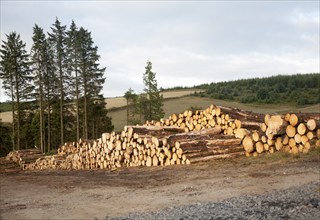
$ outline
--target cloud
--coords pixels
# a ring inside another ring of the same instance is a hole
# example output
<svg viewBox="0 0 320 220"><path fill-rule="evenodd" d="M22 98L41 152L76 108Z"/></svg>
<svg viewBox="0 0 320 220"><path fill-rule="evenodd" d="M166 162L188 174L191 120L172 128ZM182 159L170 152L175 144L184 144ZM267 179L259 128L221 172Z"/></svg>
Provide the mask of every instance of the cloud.
<svg viewBox="0 0 320 220"><path fill-rule="evenodd" d="M21 34L23 40L27 42L28 48L32 46L32 27L36 23L48 31L56 16L65 24L69 26L73 18L78 26L83 26L90 31L101 55L101 65L107 67L104 91L105 96L123 95L126 90L130 87L139 92L143 89L142 76L148 58L152 61L154 70L157 74L158 85L162 87L183 86L190 86L198 84L252 77L263 77L278 74L320 72L319 67L320 42L319 35L319 11L320 3L316 1L282 1L278 2L268 1L259 2L251 1L232 2L212 1L176 1L172 2L164 1L149 2L145 1L37 1L1 1L1 40L5 39L4 34L14 30Z"/></svg>

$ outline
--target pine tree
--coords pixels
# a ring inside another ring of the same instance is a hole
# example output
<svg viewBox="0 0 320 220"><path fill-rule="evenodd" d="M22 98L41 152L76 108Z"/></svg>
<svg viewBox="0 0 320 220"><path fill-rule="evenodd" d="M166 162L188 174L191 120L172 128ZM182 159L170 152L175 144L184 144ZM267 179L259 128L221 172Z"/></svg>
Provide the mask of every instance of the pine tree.
<svg viewBox="0 0 320 220"><path fill-rule="evenodd" d="M49 33L49 40L54 56L54 63L56 71L56 75L58 76L58 81L59 91L60 97L59 96L60 113L59 115L60 119L60 144L64 144L64 105L66 93L66 83L67 79L66 64L66 26L61 25L61 22L60 22L57 17L56 20L52 28L51 26L52 33Z"/></svg>
<svg viewBox="0 0 320 220"><path fill-rule="evenodd" d="M80 56L79 61L79 75L81 84L81 88L83 93L83 137L88 140L88 114L90 106L90 100L98 99L97 98L102 90L103 85L105 80L104 76L105 68L99 68L100 64L98 62L100 58L97 52L98 48L93 45L93 41L90 32L81 27L78 34L79 40L79 52Z"/></svg>
<svg viewBox="0 0 320 220"><path fill-rule="evenodd" d="M47 147L48 153L51 149L52 143L52 122L51 124L52 118L51 114L52 110L52 103L55 96L57 96L57 89L58 87L57 82L57 78L55 74L55 70L53 54L49 43L49 39L47 37L45 44L46 49L45 50L45 59L46 63L45 67L44 78L43 83L44 81L44 95L47 106Z"/></svg>
<svg viewBox="0 0 320 220"><path fill-rule="evenodd" d="M79 32L77 27L74 21L72 21L70 28L67 32L67 53L68 69L69 73L73 79L72 82L75 88L74 93L76 104L76 137L78 141L80 137L80 94L81 96L80 89L80 82L79 71L80 65L79 61L80 57L80 51Z"/></svg>
<svg viewBox="0 0 320 220"><path fill-rule="evenodd" d="M39 116L40 120L39 122L40 142L39 140L41 152L45 152L45 132L44 109L44 81L47 61L46 60L46 38L42 28L40 28L37 24L33 29L33 45L31 50L32 62L32 70L35 75L36 95L37 98L39 103Z"/></svg>
<svg viewBox="0 0 320 220"><path fill-rule="evenodd" d="M11 98L12 104L13 126L13 134L12 138L13 144L13 149L20 149L20 135L22 124L22 114L21 101L28 99L28 94L30 94L33 88L30 83L31 80L30 71L29 55L25 49L25 43L20 39L20 35L15 32L12 32L8 35L6 35L8 41L2 41L1 52L1 58L0 65L1 67L0 76L3 81L3 86L6 91L6 94Z"/></svg>
<svg viewBox="0 0 320 220"><path fill-rule="evenodd" d="M145 86L144 90L148 97L148 111L146 115L145 116L145 120L159 120L164 116L163 105L163 96L161 95L157 86L156 74L152 70L152 63L149 61L147 61L147 64L145 68L145 72L143 75L143 81Z"/></svg>
<svg viewBox="0 0 320 220"><path fill-rule="evenodd" d="M137 102L137 96L131 88L130 87L126 93L125 93L124 97L126 100L127 121L127 125L128 125L135 122L135 106Z"/></svg>
<svg viewBox="0 0 320 220"><path fill-rule="evenodd" d="M112 121L110 117L107 116L108 111L105 107L105 101L102 95L99 95L98 97L94 99L90 99L90 106L88 114L89 118L89 124L88 122L89 127L88 132L91 139L95 139L99 137L101 137L102 132L110 132L113 130L114 126L112 125Z"/></svg>

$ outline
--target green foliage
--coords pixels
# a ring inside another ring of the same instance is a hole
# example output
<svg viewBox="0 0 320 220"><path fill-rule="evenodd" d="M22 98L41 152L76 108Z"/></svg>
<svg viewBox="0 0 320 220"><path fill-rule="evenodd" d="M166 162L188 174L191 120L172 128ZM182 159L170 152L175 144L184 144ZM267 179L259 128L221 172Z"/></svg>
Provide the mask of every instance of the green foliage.
<svg viewBox="0 0 320 220"><path fill-rule="evenodd" d="M66 141L73 141L80 136L80 130L82 133L81 137L91 139L99 137L102 132L109 132L113 130L111 119L107 114L103 97L100 95L105 81L105 68L101 68L99 62L98 46L95 46L90 32L82 27L78 29L73 20L69 30L56 18L47 37L42 28L37 25L33 27L33 43L31 51L31 61L25 49L25 45L20 38L19 34L13 32L7 35L7 41L2 41L1 50L0 77L3 81L3 87L7 95L11 98L10 102L1 104L0 111L12 110L14 117L14 121L9 127L1 128L0 138L7 143L10 139L11 145L6 144L5 149L16 146L24 148L30 148L37 146L45 152L51 151ZM7 132L12 132L9 139Z"/></svg>
<svg viewBox="0 0 320 220"><path fill-rule="evenodd" d="M33 89L31 82L32 78L30 74L30 70L29 55L25 49L25 43L20 39L20 35L15 32L12 32L8 35L6 35L8 41L2 41L1 49L0 52L1 56L0 65L0 77L3 82L3 87L6 93L11 99L11 107L13 115L12 134L13 138L12 139L13 144L12 145L13 149L20 149L21 134L22 120L23 110L21 104L21 102L29 99L32 93Z"/></svg>
<svg viewBox="0 0 320 220"><path fill-rule="evenodd" d="M244 103L262 103L266 104L273 103L277 103L299 105L304 105L320 103L320 73L312 73L310 74L282 75L264 78L244 79L240 80L207 84L200 85L198 88L206 89L206 96L208 96L217 99L228 100L232 100Z"/></svg>
<svg viewBox="0 0 320 220"><path fill-rule="evenodd" d="M147 61L147 64L145 68L145 72L143 75L143 82L145 86L144 92L148 95L147 105L145 106L147 110L145 114L144 115L145 120L159 120L164 116L163 105L163 95L161 95L157 85L156 74L156 73L152 71L152 63L149 61Z"/></svg>
<svg viewBox="0 0 320 220"><path fill-rule="evenodd" d="M0 157L5 156L9 153L12 148L12 126L9 124L5 124L0 122Z"/></svg>

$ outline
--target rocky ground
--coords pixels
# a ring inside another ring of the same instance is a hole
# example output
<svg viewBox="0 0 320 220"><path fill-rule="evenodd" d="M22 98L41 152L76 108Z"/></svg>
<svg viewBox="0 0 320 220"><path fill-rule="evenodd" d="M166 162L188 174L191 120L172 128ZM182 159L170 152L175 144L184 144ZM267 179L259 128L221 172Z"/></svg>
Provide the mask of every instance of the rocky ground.
<svg viewBox="0 0 320 220"><path fill-rule="evenodd" d="M133 213L115 218L111 219L193 219L309 219L320 219L320 182L316 181L302 186L288 188L290 189L276 191L265 195L247 195L224 200L217 202L212 202L198 203L177 207L171 207L155 212Z"/></svg>
<svg viewBox="0 0 320 220"><path fill-rule="evenodd" d="M249 158L243 157L235 159L214 160L183 166L124 168L113 170L53 170L19 171L18 167L8 163L0 158L0 219L97 219L101 220L113 218L118 219L309 219L320 219L320 150L316 149L309 153L296 156L280 153L260 156L256 158Z"/></svg>

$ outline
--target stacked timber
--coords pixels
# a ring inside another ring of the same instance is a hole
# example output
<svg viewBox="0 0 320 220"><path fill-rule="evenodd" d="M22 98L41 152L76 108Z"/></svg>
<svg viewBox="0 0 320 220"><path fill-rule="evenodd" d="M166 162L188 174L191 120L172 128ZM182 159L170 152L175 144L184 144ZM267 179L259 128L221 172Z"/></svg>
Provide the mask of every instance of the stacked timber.
<svg viewBox="0 0 320 220"><path fill-rule="evenodd" d="M80 140L76 142L66 143L58 149L58 155L45 156L41 155L34 158L32 163L22 163L21 168L26 169L99 169L142 166L166 166L176 164L187 164L217 158L224 158L237 157L245 154L249 156L256 156L264 152L272 153L276 151L286 151L291 153L308 152L311 146L320 145L319 136L320 138L319 115L290 114L284 115L264 115L233 108L212 105L205 110L185 111L179 114L173 114L169 118L156 121L147 122L142 126L125 126L122 132L103 133L100 139L92 140ZM17 153L10 153L7 157L12 160L21 161L22 156Z"/></svg>
<svg viewBox="0 0 320 220"><path fill-rule="evenodd" d="M204 129L213 128L216 126L220 126L223 134L228 135L234 135L238 129L243 128L248 128L248 129L260 127L263 119L263 115L237 109L233 108L211 105L210 107L204 110L197 110L195 111L187 110L182 113L178 114L172 114L169 118L156 121L146 122L145 125L168 126L174 126L182 128L187 132L191 131L195 131Z"/></svg>
<svg viewBox="0 0 320 220"><path fill-rule="evenodd" d="M8 152L10 153L6 156L6 160L10 160L15 162L18 163L21 168L22 168L27 165L30 164L34 163L37 159L43 157L44 154L38 149L27 149L23 150L19 150Z"/></svg>
<svg viewBox="0 0 320 220"><path fill-rule="evenodd" d="M21 168L25 170L28 169L32 170L37 169L53 169L60 168L60 167L65 161L66 157L63 155L52 155L48 156L44 156L37 159L34 163L26 164Z"/></svg>
<svg viewBox="0 0 320 220"><path fill-rule="evenodd" d="M319 138L320 134L320 129L319 116L310 114L288 114L284 115L272 115L266 114L264 118L264 122L261 126L260 129L248 132L243 138L242 143L247 156L258 156L258 154L265 152L273 153L276 151L282 151L294 154L301 153L307 153L312 146L320 146Z"/></svg>
<svg viewBox="0 0 320 220"><path fill-rule="evenodd" d="M58 154L61 155L67 155L78 152L78 147L76 142L71 142L73 143L66 143L58 148Z"/></svg>

